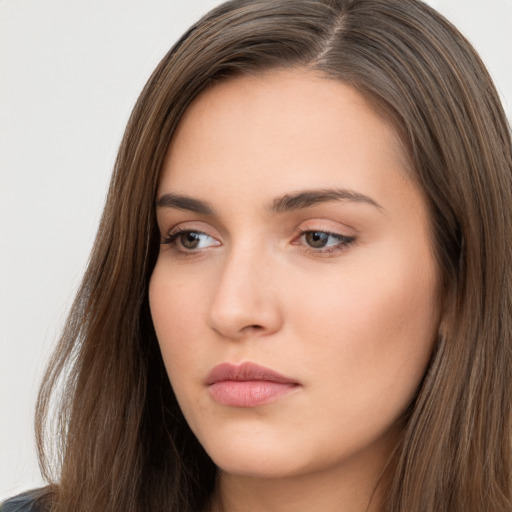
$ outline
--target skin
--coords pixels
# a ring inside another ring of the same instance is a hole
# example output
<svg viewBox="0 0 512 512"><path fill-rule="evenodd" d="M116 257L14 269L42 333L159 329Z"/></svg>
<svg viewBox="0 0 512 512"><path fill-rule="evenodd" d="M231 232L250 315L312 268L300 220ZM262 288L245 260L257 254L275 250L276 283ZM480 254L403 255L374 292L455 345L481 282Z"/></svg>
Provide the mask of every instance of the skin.
<svg viewBox="0 0 512 512"><path fill-rule="evenodd" d="M440 321L438 275L429 241L428 211L424 197L409 177L411 167L393 128L374 112L359 93L343 83L303 69L272 71L255 77L238 77L216 85L201 94L187 110L171 143L161 176L157 198L173 193L207 202L212 211L194 212L161 199L156 213L163 241L174 234L172 243L163 243L150 283L150 305L155 328L170 380L189 425L220 470L212 510L357 512L378 510L381 496L378 480L398 436L401 417L412 400L428 363ZM213 367L226 361L237 365L247 360L272 369L300 383L291 393L258 407L231 407L214 401L204 380ZM341 189L366 196L368 201L349 199L323 200L303 208L271 210L277 199L304 191ZM327 247L311 247L312 231L345 236L319 235ZM186 248L188 237L199 239L197 248ZM195 233L178 236L175 230L187 230Z"/></svg>

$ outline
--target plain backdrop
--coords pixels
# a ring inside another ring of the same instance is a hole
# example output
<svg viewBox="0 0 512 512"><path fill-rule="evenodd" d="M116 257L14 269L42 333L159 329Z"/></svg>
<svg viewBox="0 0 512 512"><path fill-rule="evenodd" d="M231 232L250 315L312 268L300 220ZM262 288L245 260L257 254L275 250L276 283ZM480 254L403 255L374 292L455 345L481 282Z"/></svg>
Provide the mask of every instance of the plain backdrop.
<svg viewBox="0 0 512 512"><path fill-rule="evenodd" d="M35 398L45 364L55 342L85 266L95 233L117 149L132 106L152 70L171 45L197 18L219 2L214 0L0 0L0 500L23 490L43 484L38 471L33 432L33 417ZM512 119L512 0L430 0L431 4L453 21L471 40L487 64L502 96L508 116Z"/></svg>

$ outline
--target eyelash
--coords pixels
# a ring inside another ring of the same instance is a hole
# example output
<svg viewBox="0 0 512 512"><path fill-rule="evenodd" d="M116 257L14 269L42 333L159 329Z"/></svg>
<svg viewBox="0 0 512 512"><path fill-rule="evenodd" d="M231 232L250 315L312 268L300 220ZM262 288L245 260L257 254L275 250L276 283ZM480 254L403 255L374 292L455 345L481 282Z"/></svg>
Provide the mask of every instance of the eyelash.
<svg viewBox="0 0 512 512"><path fill-rule="evenodd" d="M292 243L295 245L299 245L298 240L302 239L309 235L319 234L339 240L335 245L319 248L315 248L308 244L304 244L306 252L315 255L329 255L342 252L346 250L356 241L355 237L348 236L337 233L316 229L309 229L305 230L302 230L298 232L297 236Z"/></svg>
<svg viewBox="0 0 512 512"><path fill-rule="evenodd" d="M312 247L306 243L304 244L306 252L313 255L328 255L345 251L356 241L355 237L348 236L321 230L314 230L308 229L298 231L292 243L294 245L301 245L298 241L309 235L317 234L337 239L338 243L332 246L317 248ZM185 256L197 255L202 252L205 248L193 249L189 249L178 246L180 237L189 234L203 235L213 239L210 235L199 230L187 229L179 229L170 233L160 241L164 245L170 245L177 252Z"/></svg>
<svg viewBox="0 0 512 512"><path fill-rule="evenodd" d="M186 256L197 254L203 250L201 248L197 250L193 249L182 248L178 247L179 238L185 235L190 234L204 235L205 236L214 239L209 235L201 231L197 230L189 229L178 229L170 233L166 237L162 239L161 243L165 245L170 245L177 252Z"/></svg>

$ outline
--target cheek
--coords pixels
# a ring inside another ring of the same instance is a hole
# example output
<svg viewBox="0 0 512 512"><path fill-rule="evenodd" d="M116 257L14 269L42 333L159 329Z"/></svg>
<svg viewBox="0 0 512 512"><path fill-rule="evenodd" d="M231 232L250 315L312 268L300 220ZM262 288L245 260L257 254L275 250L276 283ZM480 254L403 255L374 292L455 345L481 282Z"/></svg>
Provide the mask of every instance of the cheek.
<svg viewBox="0 0 512 512"><path fill-rule="evenodd" d="M332 382L340 394L350 389L352 402L374 408L388 408L387 414L401 413L411 400L423 376L431 354L439 319L435 273L427 251L418 260L410 257L402 258L392 251L386 259L383 254L377 265L362 261L361 265L347 265L345 270L338 270L321 278L317 275L307 287L308 293L300 292L299 287L291 295L294 305L292 326L294 332L292 337L302 340L302 348L306 360L315 361L323 383ZM424 266L418 265L418 261L425 261Z"/></svg>
<svg viewBox="0 0 512 512"><path fill-rule="evenodd" d="M165 264L157 263L150 281L149 290L149 298L151 314L157 337L165 364L170 377L181 370L185 371L201 352L201 347L199 341L203 338L200 332L204 316L200 313L206 302L204 293L196 283L189 284L179 279L165 268Z"/></svg>

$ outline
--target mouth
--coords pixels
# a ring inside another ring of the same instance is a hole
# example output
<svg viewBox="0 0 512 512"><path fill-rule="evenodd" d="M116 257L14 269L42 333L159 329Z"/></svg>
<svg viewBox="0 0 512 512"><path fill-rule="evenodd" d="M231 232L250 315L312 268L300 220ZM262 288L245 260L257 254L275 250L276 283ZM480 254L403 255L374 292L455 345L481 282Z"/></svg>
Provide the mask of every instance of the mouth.
<svg viewBox="0 0 512 512"><path fill-rule="evenodd" d="M234 365L230 363L223 363L213 368L206 380L206 384L211 397L219 404L235 407L254 407L273 402L295 391L300 387L300 383L272 370L250 362L239 365Z"/></svg>

